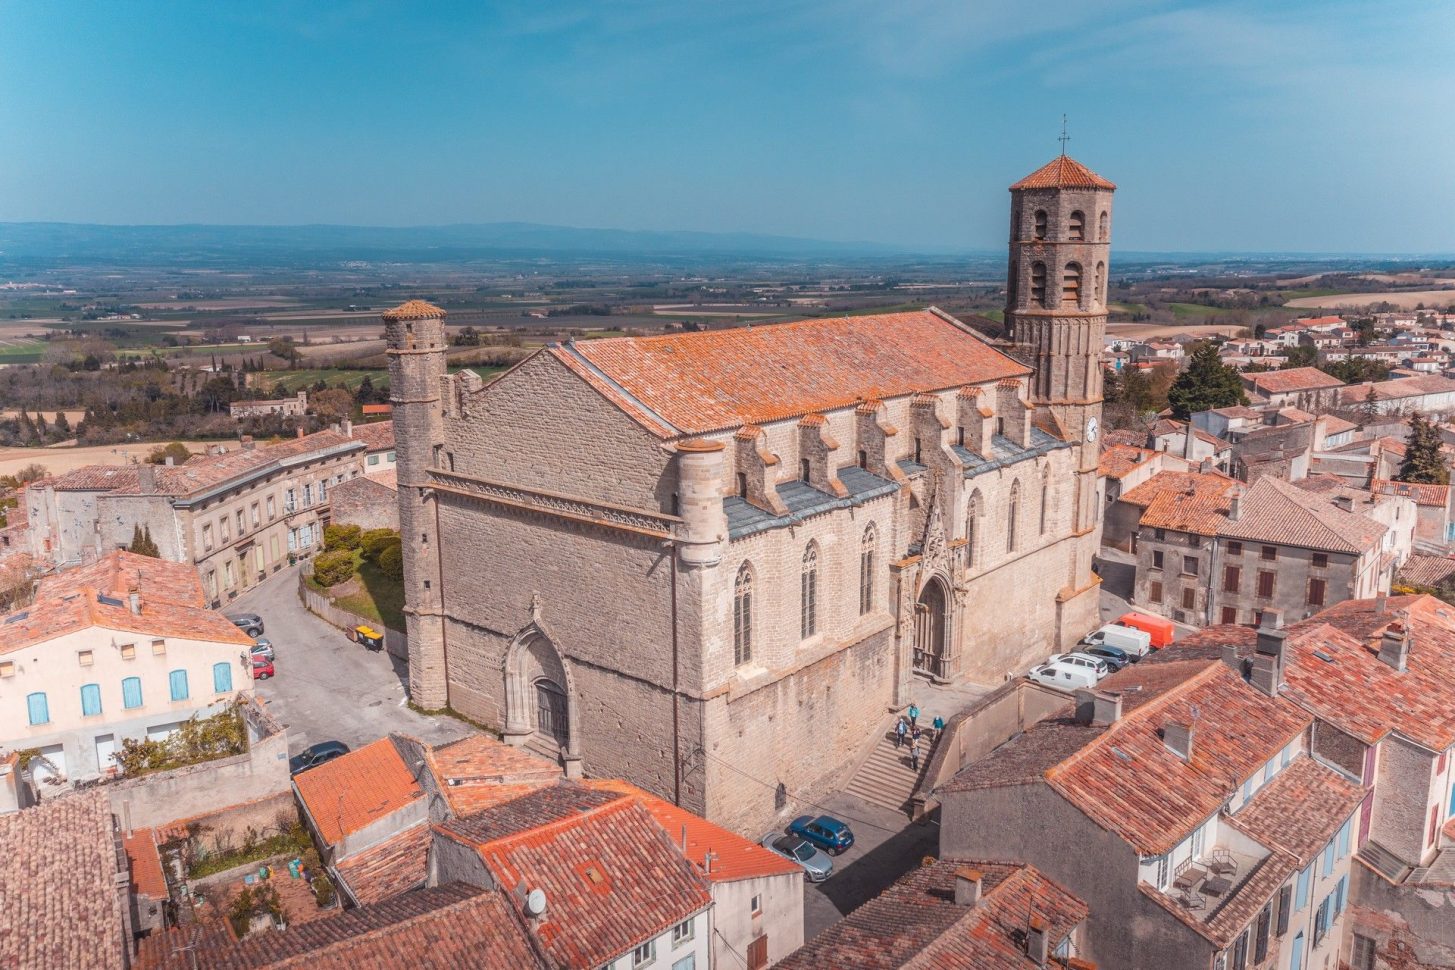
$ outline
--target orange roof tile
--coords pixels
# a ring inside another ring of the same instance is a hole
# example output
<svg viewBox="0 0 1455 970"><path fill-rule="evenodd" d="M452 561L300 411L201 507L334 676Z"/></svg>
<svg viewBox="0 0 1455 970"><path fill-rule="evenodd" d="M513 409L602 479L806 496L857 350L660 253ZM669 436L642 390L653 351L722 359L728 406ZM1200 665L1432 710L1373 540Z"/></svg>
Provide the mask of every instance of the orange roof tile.
<svg viewBox="0 0 1455 970"><path fill-rule="evenodd" d="M1329 494L1309 491L1270 475L1259 478L1243 497L1241 515L1237 521L1225 520L1217 530L1220 536L1251 541L1282 544L1306 548L1358 554L1378 546L1389 527L1357 511L1347 511L1334 505Z"/></svg>
<svg viewBox="0 0 1455 970"><path fill-rule="evenodd" d="M393 741L387 737L300 774L294 780L294 785L320 836L330 845L424 796L424 792L401 757Z"/></svg>
<svg viewBox="0 0 1455 970"><path fill-rule="evenodd" d="M1102 476L1120 479L1152 458L1157 452L1148 449L1122 444L1114 444L1107 447L1101 454L1099 460L1098 473Z"/></svg>
<svg viewBox="0 0 1455 970"><path fill-rule="evenodd" d="M1410 498L1418 505L1439 508L1445 508L1449 503L1451 489L1455 486L1423 483L1412 483L1388 480L1375 479L1372 485L1374 491L1384 494Z"/></svg>
<svg viewBox="0 0 1455 970"><path fill-rule="evenodd" d="M1063 154L1012 185L1011 191L1031 189L1064 188L1078 188L1116 190L1115 184L1093 172L1084 165Z"/></svg>
<svg viewBox="0 0 1455 970"><path fill-rule="evenodd" d="M1305 866L1323 849L1364 799L1367 791L1311 757L1298 757L1230 818L1232 825L1267 846L1284 850L1297 858L1299 866Z"/></svg>
<svg viewBox="0 0 1455 970"><path fill-rule="evenodd" d="M395 448L394 426L392 420L386 421L356 424L352 426L352 433L353 437L364 442L367 450L372 451L389 450Z"/></svg>
<svg viewBox="0 0 1455 970"><path fill-rule="evenodd" d="M994 348L968 328L932 310L811 320L781 324L644 337L623 337L552 345L541 352L549 353L655 435L666 438L732 428L854 406L867 399L882 399L1025 375L1030 369ZM490 386L499 388L509 382L508 376Z"/></svg>
<svg viewBox="0 0 1455 970"><path fill-rule="evenodd" d="M386 322L441 318L446 315L445 311L429 302L417 299L413 299L383 312L382 317Z"/></svg>
<svg viewBox="0 0 1455 970"><path fill-rule="evenodd" d="M1244 374L1244 379L1263 393L1286 393L1304 390L1324 389L1344 386L1344 382L1314 367L1300 367L1281 370Z"/></svg>
<svg viewBox="0 0 1455 970"><path fill-rule="evenodd" d="M130 868L132 892L155 899L162 899L168 897L168 889L162 867L153 829L142 828L122 837Z"/></svg>
<svg viewBox="0 0 1455 970"><path fill-rule="evenodd" d="M1218 473L1163 471L1121 496L1121 500L1144 508L1140 524L1145 527L1170 529L1210 536L1216 534L1226 518L1230 505L1231 493L1238 483Z"/></svg>
<svg viewBox="0 0 1455 970"><path fill-rule="evenodd" d="M431 842L431 831L426 819L380 843L335 861L334 868L355 902L361 906L381 901L425 885L428 877L428 852Z"/></svg>
<svg viewBox="0 0 1455 970"><path fill-rule="evenodd" d="M561 779L563 770L557 765L527 751L503 743L487 735L479 734L427 750L426 759L452 811L461 817L508 802Z"/></svg>
<svg viewBox="0 0 1455 970"><path fill-rule="evenodd" d="M675 845L681 848L685 832L687 858L713 882L725 882L758 877L801 873L802 869L793 862L761 846L622 780L605 779L585 782L589 786L620 792L637 799L651 814ZM709 852L712 856L711 868L707 866L706 857Z"/></svg>

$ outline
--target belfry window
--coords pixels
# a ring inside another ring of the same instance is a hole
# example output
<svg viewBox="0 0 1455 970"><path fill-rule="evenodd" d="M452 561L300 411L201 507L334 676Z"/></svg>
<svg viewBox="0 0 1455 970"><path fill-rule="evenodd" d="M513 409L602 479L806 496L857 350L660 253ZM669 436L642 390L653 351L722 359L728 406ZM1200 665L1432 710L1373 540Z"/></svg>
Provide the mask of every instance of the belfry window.
<svg viewBox="0 0 1455 970"><path fill-rule="evenodd" d="M1036 305L1044 307L1046 303L1047 269L1045 263L1037 262L1031 267L1031 290L1032 300Z"/></svg>
<svg viewBox="0 0 1455 970"><path fill-rule="evenodd" d="M876 533L872 522L865 530L861 539L860 574L860 615L868 614L874 607L874 565L876 546Z"/></svg>
<svg viewBox="0 0 1455 970"><path fill-rule="evenodd" d="M1105 303L1105 262L1098 262L1096 266L1094 285L1093 300L1100 303Z"/></svg>
<svg viewBox="0 0 1455 970"><path fill-rule="evenodd" d="M1082 269L1079 263L1067 263L1063 276L1062 297L1062 305L1080 306L1082 278Z"/></svg>
<svg viewBox="0 0 1455 970"><path fill-rule="evenodd" d="M1086 237L1085 234L1085 215L1080 211L1073 211L1070 216L1068 228L1069 239L1073 241L1084 241Z"/></svg>
<svg viewBox="0 0 1455 970"><path fill-rule="evenodd" d="M801 639L807 639L815 634L817 629L817 608L818 548L816 543L810 543L805 551L801 566Z"/></svg>
<svg viewBox="0 0 1455 970"><path fill-rule="evenodd" d="M1012 484L1007 514L1006 551L1011 554L1016 550L1017 536L1017 522L1020 500L1020 483L1017 481Z"/></svg>
<svg viewBox="0 0 1455 970"><path fill-rule="evenodd" d="M734 593L734 654L735 666L741 666L752 661L752 591L753 579L751 567L745 562L740 568L737 574Z"/></svg>
<svg viewBox="0 0 1455 970"><path fill-rule="evenodd" d="M1100 213L1098 230L1099 232L1099 241L1104 242L1108 240L1109 224L1109 213L1104 210Z"/></svg>
<svg viewBox="0 0 1455 970"><path fill-rule="evenodd" d="M1037 240L1046 240L1048 223L1046 210L1036 210L1034 214L1034 234L1033 238Z"/></svg>

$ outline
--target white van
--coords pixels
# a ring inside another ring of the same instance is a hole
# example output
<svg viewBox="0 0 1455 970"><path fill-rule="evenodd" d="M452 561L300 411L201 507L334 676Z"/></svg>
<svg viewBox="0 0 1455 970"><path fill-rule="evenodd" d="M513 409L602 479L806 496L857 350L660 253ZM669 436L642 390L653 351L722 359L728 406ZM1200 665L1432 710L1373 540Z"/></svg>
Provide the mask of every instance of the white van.
<svg viewBox="0 0 1455 970"><path fill-rule="evenodd" d="M1151 638L1148 632L1116 624L1108 624L1090 634L1081 641L1081 645L1090 646L1104 645L1118 648L1135 658L1145 657L1151 650Z"/></svg>
<svg viewBox="0 0 1455 970"><path fill-rule="evenodd" d="M1095 667L1070 662L1066 657L1058 660L1050 661L1034 668L1026 675L1029 679L1043 685L1072 693L1079 688L1094 688L1100 679Z"/></svg>

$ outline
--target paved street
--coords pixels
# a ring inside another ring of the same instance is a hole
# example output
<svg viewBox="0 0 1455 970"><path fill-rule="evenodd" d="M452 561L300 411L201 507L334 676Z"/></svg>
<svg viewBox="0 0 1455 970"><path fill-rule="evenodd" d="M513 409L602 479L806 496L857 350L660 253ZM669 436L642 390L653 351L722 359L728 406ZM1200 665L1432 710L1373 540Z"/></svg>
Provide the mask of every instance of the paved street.
<svg viewBox="0 0 1455 970"><path fill-rule="evenodd" d="M356 748L396 730L432 743L444 743L474 732L469 726L452 718L423 716L406 707L407 665L382 651L370 651L347 639L344 633L305 610L297 594L297 568L283 570L226 606L225 613L252 611L264 618L265 636L275 644L277 677L257 684L257 693L288 731L290 753L296 753L314 742L338 739Z"/></svg>

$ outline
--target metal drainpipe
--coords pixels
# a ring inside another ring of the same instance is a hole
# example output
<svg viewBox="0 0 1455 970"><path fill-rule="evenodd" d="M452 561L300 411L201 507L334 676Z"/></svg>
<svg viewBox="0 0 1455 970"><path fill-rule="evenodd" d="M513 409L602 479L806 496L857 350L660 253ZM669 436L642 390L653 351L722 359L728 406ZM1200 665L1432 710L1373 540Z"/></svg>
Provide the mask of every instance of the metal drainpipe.
<svg viewBox="0 0 1455 970"><path fill-rule="evenodd" d="M1210 553L1208 582L1205 609L1204 626L1212 625L1213 605L1213 596L1216 583L1215 577L1217 573L1218 559L1218 553L1220 546L1219 536L1213 535Z"/></svg>
<svg viewBox="0 0 1455 970"><path fill-rule="evenodd" d="M437 492L433 499L436 528L436 551L435 555L439 588L441 635L442 659L444 667L444 680L446 695L446 707L452 709L450 695L450 680L448 670L448 651L445 615L445 594L446 590L443 565L442 535L440 524L439 497Z"/></svg>
<svg viewBox="0 0 1455 970"><path fill-rule="evenodd" d="M677 558L675 541L669 538L664 544L671 555L670 582L672 663L673 756L674 782L674 804L680 807L681 801L680 723L679 674L678 598L677 585Z"/></svg>

